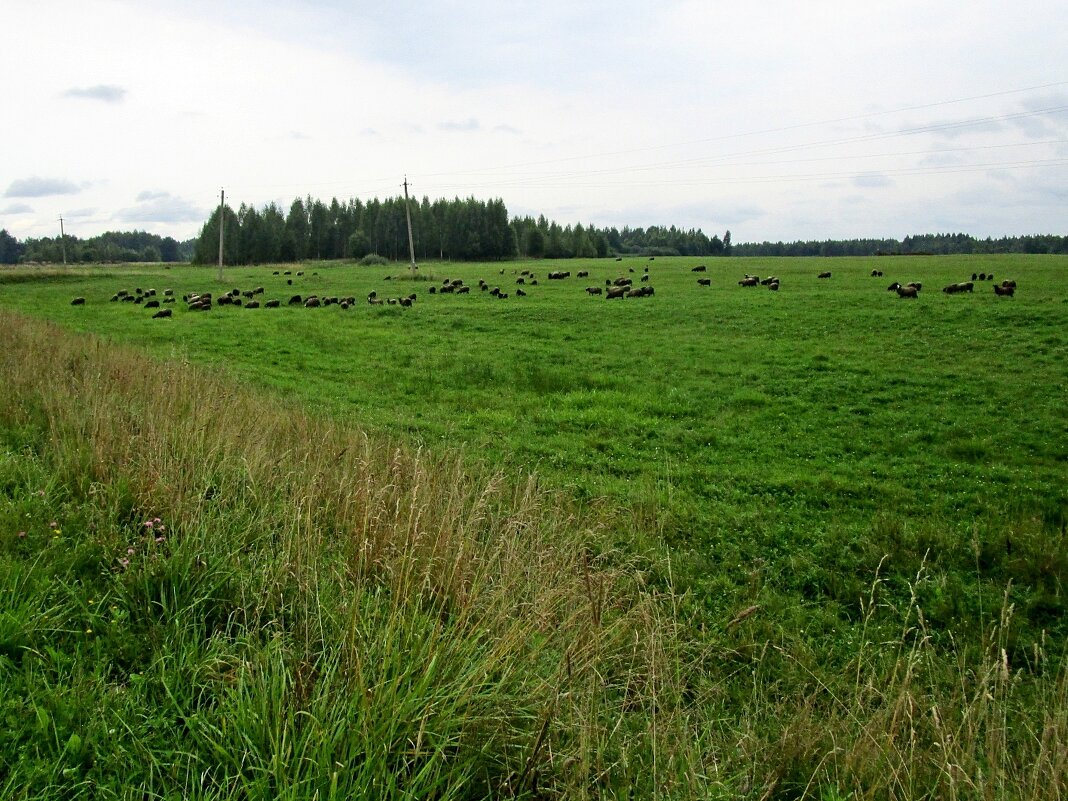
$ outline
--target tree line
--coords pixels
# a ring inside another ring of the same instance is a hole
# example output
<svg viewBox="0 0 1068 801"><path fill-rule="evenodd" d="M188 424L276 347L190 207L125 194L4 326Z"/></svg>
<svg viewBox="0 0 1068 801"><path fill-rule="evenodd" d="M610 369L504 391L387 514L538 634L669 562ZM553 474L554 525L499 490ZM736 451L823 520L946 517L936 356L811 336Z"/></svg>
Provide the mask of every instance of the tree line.
<svg viewBox="0 0 1068 801"><path fill-rule="evenodd" d="M518 257L537 258L605 257L617 254L662 255L731 255L730 234L708 237L699 229L683 230L675 227L603 228L580 224L563 226L543 216L510 218L503 200L441 199L432 202L425 197L407 203L412 223L413 246L416 260L498 260ZM235 212L229 205L214 211L198 236L193 259L196 263L212 263L218 259L219 223L222 218L225 264L297 262L307 259L359 259L374 253L391 260L410 260L404 197L341 202L334 198L328 203L309 197L295 199L286 212L274 202L258 208L243 203Z"/></svg>
<svg viewBox="0 0 1068 801"><path fill-rule="evenodd" d="M964 233L924 234L904 237L732 244L730 231L709 237L700 229L656 226L631 228L562 225L541 215L510 218L503 200L443 199L434 200L409 201L416 260L498 260L514 258L600 258L617 255L746 256L841 256L1024 253L1031 254L1068 253L1068 236L1038 235L980 239ZM325 203L309 197L295 199L286 213L274 202L258 208L243 203L236 211L224 206L224 259L227 264L297 262L309 259L360 259L373 253L397 262L409 259L404 197ZM63 261L64 251L68 263L191 261L205 265L217 261L220 211L216 208L196 238L182 242L142 231L109 232L83 240L73 236L19 240L0 229L0 264Z"/></svg>
<svg viewBox="0 0 1068 801"><path fill-rule="evenodd" d="M734 254L744 256L852 256L990 254L1016 253L1025 254L1068 254L1068 236L1036 235L980 239L964 233L939 233L907 236L902 240L892 239L869 239L747 243L734 246Z"/></svg>
<svg viewBox="0 0 1068 801"><path fill-rule="evenodd" d="M4 230L0 230L0 264L10 264L39 262L50 263L104 263L135 262L173 262L188 261L192 258L195 240L180 242L169 236L165 237L143 231L121 232L114 231L83 239L68 234L61 237L29 238L21 242Z"/></svg>

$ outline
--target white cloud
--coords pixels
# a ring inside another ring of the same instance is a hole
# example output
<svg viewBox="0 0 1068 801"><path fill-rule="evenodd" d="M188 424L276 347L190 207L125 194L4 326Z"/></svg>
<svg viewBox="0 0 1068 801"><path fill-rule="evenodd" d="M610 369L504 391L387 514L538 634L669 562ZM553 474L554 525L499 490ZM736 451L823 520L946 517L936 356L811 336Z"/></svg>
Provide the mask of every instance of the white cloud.
<svg viewBox="0 0 1068 801"><path fill-rule="evenodd" d="M10 184L4 194L5 197L27 197L34 198L55 195L61 195L76 194L82 190L78 184L65 179L35 177L17 179Z"/></svg>
<svg viewBox="0 0 1068 801"><path fill-rule="evenodd" d="M211 211L184 199L165 192L142 192L137 197L138 205L121 209L115 213L114 220L126 223L144 223L148 222L167 223L188 223L193 222L204 223Z"/></svg>
<svg viewBox="0 0 1068 801"><path fill-rule="evenodd" d="M97 85L89 87L81 87L71 88L62 93L64 98L85 99L109 103L120 103L126 95L126 90L121 87L113 85Z"/></svg>

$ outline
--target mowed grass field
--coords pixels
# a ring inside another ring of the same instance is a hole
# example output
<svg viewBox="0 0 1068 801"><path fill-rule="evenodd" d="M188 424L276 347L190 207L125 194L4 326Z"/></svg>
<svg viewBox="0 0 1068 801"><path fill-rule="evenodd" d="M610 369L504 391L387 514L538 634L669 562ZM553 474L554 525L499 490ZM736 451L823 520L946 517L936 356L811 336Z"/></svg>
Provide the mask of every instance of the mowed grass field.
<svg viewBox="0 0 1068 801"><path fill-rule="evenodd" d="M4 788L13 798L125 797L123 787L209 798L354 797L452 797L1061 798L1068 789L1068 542L1068 258L1010 256L854 259L642 259L425 265L413 281L404 268L321 263L247 268L164 267L20 268L0 272L4 372L0 379L0 578L13 600L0 609ZM222 307L152 320L153 309L109 300L118 289L197 292L260 287L280 309ZM583 291L623 275L639 281L648 269L654 296L610 301ZM979 272L1018 282L1014 298L995 297L990 280L959 296L939 290ZM288 307L293 295L357 296L353 309ZM780 291L738 286L745 273L779 276ZM891 281L922 281L915 301L886 291ZM381 298L418 295L412 308L365 303L371 290ZM469 296L428 292L457 277L473 288ZM102 338L84 342L26 316ZM500 300L478 290L480 278L511 296Z"/></svg>
<svg viewBox="0 0 1068 801"><path fill-rule="evenodd" d="M643 259L428 265L411 281L405 265L373 267L324 263L227 269L220 285L215 267L78 268L45 280L0 280L0 304L147 349L159 357L209 364L233 381L260 384L367 427L407 437L432 449L465 447L470 457L537 473L579 498L606 499L632 516L625 536L669 544L692 601L719 614L777 588L852 610L884 555L903 560L891 566L909 575L923 558L976 573L980 551L999 565L1015 531L1063 532L1068 491L1068 258L996 256L845 259ZM209 313L187 312L179 299L173 319L156 320L139 305L108 302L117 289L173 289L176 294L260 287L284 305L278 309L217 308ZM583 290L624 275L639 284L647 269L654 297L608 301ZM940 289L977 272L1018 281L1015 297L995 297L990 282L977 282L974 294L946 295ZM288 307L293 294L357 296L352 309ZM418 294L413 308L367 305L365 298L373 290L382 298ZM457 277L473 288L470 295L429 294L429 287ZM893 281L923 281L919 299L901 299L885 288ZM781 278L779 292L736 283L747 273ZM970 605L968 599L946 598L946 621ZM517 278L528 269L539 281L516 298ZM500 300L478 290L479 278L511 295ZM571 279L546 280L550 270L571 270ZM87 298L84 307L68 305L74 295Z"/></svg>

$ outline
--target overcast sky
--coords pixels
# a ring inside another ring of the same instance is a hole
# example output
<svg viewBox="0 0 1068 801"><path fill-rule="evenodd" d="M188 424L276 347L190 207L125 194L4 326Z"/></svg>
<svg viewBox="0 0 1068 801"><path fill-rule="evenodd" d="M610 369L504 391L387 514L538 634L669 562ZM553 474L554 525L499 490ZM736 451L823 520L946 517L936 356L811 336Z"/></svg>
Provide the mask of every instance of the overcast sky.
<svg viewBox="0 0 1068 801"><path fill-rule="evenodd" d="M83 238L109 230L142 229L184 240L196 235L225 187L228 204L289 206L294 197L383 198L400 194L405 173L416 196L502 198L512 215L542 214L563 224L693 227L747 241L867 237L950 231L986 236L1068 232L1068 4L1062 0L971 0L838 0L493 1L191 0L3 0L0 73L5 77L0 130L0 226L20 239L56 235L61 214L68 232Z"/></svg>

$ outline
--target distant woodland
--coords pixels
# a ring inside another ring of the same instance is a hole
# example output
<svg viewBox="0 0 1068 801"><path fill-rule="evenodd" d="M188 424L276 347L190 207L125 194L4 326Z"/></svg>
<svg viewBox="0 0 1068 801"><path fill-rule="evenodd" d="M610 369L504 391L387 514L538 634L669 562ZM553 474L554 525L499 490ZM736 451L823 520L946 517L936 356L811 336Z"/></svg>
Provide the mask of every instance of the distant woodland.
<svg viewBox="0 0 1068 801"><path fill-rule="evenodd" d="M426 197L409 202L415 260L502 260L514 258L601 258L620 255L745 256L846 256L999 253L1068 253L1068 236L1042 235L979 239L967 234L923 234L903 238L744 243L733 244L730 233L707 235L700 229L656 226L618 229L578 224L564 226L543 216L510 217L502 199L439 199L432 202ZM410 260L404 198L325 202L309 197L295 199L286 212L273 202L260 208L243 204L235 211L227 205L222 212L225 264L250 264L296 262L312 259L358 259L374 254L392 260ZM0 229L0 264L39 262L95 263L112 262L173 262L216 263L218 256L220 209L216 208L195 239L182 242L141 231L109 232L84 240L73 236L19 240Z"/></svg>
<svg viewBox="0 0 1068 801"><path fill-rule="evenodd" d="M656 227L600 229L580 224L563 226L542 216L510 218L502 199L484 201L473 198L430 201L427 197L409 204L415 260L498 260L514 258L592 258L629 253L659 255L729 255L730 235L708 237L700 230ZM286 213L274 203L258 209L243 204L236 212L226 206L224 213L224 258L227 263L268 263L322 259L359 259L373 253L391 260L408 261L409 253L404 198L341 203L335 198L328 204L309 198L294 200ZM201 231L193 259L201 264L217 261L220 211L216 209Z"/></svg>
<svg viewBox="0 0 1068 801"><path fill-rule="evenodd" d="M0 264L11 264L36 262L51 263L109 263L132 262L173 262L190 261L197 240L179 242L171 237L163 237L143 231L123 232L107 232L91 238L83 239L70 235L51 238L29 238L22 242L13 237L5 230L0 230Z"/></svg>

